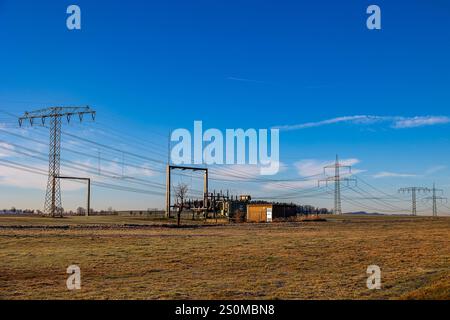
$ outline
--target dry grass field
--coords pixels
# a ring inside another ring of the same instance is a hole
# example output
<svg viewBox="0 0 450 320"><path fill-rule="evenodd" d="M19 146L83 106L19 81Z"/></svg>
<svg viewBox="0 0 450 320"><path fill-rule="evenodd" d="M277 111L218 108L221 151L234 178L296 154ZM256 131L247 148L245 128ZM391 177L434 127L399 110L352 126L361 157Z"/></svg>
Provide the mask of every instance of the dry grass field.
<svg viewBox="0 0 450 320"><path fill-rule="evenodd" d="M450 299L450 218L341 216L343 217L327 217L327 222L302 222L259 224L228 224L216 226L184 228L180 229L152 226L153 222L139 218L107 217L74 217L59 219L35 217L0 217L0 299ZM382 290L368 290L366 286L366 267L373 264L380 266L382 273ZM81 268L82 290L70 291L66 288L66 268L74 263Z"/></svg>

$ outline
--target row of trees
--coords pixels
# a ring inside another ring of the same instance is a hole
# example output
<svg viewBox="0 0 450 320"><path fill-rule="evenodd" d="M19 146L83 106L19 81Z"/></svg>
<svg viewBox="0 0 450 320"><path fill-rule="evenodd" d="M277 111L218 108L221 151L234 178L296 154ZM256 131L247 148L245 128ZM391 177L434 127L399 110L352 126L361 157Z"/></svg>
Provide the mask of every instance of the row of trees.
<svg viewBox="0 0 450 320"><path fill-rule="evenodd" d="M44 213L40 210L30 209L17 209L14 207L9 208L11 209L4 209L0 210L0 214L42 214ZM85 215L86 213L86 208L80 207L78 207L75 211L71 210L67 211L61 210L65 213L63 214L72 215ZM112 214L116 213L116 210L111 207L106 210L95 211L92 207L91 209L91 213L102 214Z"/></svg>
<svg viewBox="0 0 450 320"><path fill-rule="evenodd" d="M319 208L314 206L308 205L298 205L294 203L284 203L278 202L258 201L253 201L253 203L270 204L268 203L283 205L287 205L291 206L296 207L297 213L297 214L304 215L329 214L333 213L332 212L326 208Z"/></svg>
<svg viewBox="0 0 450 320"><path fill-rule="evenodd" d="M9 208L11 209L4 209L0 210L0 213L7 214L31 214L38 213L42 212L40 210L28 209L17 209L14 207Z"/></svg>

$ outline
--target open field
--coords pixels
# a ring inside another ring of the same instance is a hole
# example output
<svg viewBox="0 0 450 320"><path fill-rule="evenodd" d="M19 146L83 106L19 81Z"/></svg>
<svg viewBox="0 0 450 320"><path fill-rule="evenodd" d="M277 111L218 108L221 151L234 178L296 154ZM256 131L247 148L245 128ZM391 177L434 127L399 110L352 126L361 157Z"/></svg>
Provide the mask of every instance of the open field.
<svg viewBox="0 0 450 320"><path fill-rule="evenodd" d="M308 222L261 224L239 224L177 229L151 226L154 222L141 218L112 216L108 217L75 217L56 219L33 217L0 217L0 298L5 299L310 299L358 299L429 298L450 299L450 217L376 217L354 216L328 217L326 222ZM82 289L77 291L66 290L66 268L73 263L81 267ZM366 267L373 264L380 265L382 272L382 290L368 290L366 286Z"/></svg>

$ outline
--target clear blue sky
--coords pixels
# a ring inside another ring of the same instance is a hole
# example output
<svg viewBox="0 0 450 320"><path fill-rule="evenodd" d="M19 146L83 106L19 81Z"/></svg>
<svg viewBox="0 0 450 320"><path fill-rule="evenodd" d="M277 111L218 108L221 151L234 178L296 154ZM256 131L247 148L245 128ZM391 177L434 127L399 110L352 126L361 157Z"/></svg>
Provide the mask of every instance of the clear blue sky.
<svg viewBox="0 0 450 320"><path fill-rule="evenodd" d="M287 166L280 176L291 180L299 176L299 168L319 166L333 159L336 153L353 164L370 184L392 193L399 187L410 185L430 185L434 181L449 194L450 127L448 123L450 92L450 2L442 0L418 1L182 1L0 1L0 109L16 114L51 105L92 105L98 112L98 122L131 136L150 141L157 149L139 147L139 142L119 146L131 152L141 152L164 161L165 135L173 128L192 128L193 120L202 120L207 128L258 128L315 123L313 127L281 131L281 161ZM163 197L145 197L131 193L118 200L116 191L99 190L94 207L162 207ZM26 195L27 205L40 208L43 201L43 190L13 185L5 178L0 180L0 206L8 207ZM89 123L69 129L92 140L117 146L117 142L95 133L101 126ZM82 14L82 30L70 32L66 27L66 7L71 4L79 4ZM382 30L369 31L366 27L366 7L371 4L380 5L382 14ZM259 195L268 193L264 186L241 183L231 187L238 192L250 191ZM321 120L366 115L381 117L374 122L346 119L328 125ZM77 207L82 198L77 189L62 198L69 208ZM298 199L299 202L332 207L329 199ZM7 156L36 166L38 159L27 159L10 151ZM45 130L31 129L28 135L46 142ZM98 167L97 151L92 147L92 158L82 160ZM3 140L16 143L16 138L0 134ZM163 176L147 177L163 183ZM348 203L346 210L358 209ZM4 113L0 120L11 121ZM7 169L3 168L0 175L7 176Z"/></svg>

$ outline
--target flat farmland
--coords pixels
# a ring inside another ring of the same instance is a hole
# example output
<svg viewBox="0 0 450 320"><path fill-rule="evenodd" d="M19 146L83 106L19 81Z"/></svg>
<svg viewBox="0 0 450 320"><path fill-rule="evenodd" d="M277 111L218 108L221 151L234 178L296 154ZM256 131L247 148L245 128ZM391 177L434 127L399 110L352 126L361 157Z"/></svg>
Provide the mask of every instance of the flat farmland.
<svg viewBox="0 0 450 320"><path fill-rule="evenodd" d="M329 217L323 222L298 222L263 224L226 224L215 226L198 224L188 228L170 228L144 218L104 217L73 217L58 219L35 217L0 217L0 299L450 299L450 217L345 216ZM81 268L81 289L71 291L66 288L67 266L76 264ZM369 290L366 286L368 265L378 265L381 269L381 290Z"/></svg>

